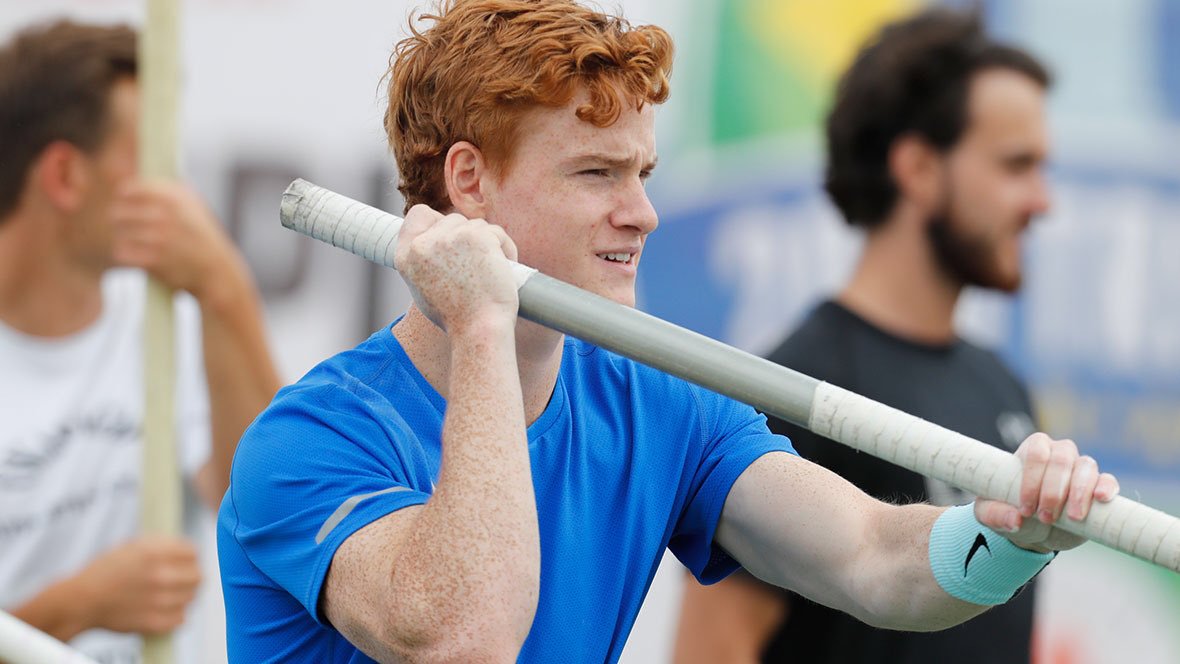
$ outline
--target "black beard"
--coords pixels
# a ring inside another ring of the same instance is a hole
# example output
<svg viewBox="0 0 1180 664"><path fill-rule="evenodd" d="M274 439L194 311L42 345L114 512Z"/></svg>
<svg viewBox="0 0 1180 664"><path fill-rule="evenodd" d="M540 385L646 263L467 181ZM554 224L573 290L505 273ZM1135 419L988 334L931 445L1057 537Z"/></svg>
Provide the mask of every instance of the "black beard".
<svg viewBox="0 0 1180 664"><path fill-rule="evenodd" d="M947 273L962 284L997 290L1007 293L1014 293L1021 287L1021 276L1019 271L1013 278L1002 274L993 260L994 249L984 237L968 235L957 229L947 208L932 215L927 227L927 233L938 262Z"/></svg>

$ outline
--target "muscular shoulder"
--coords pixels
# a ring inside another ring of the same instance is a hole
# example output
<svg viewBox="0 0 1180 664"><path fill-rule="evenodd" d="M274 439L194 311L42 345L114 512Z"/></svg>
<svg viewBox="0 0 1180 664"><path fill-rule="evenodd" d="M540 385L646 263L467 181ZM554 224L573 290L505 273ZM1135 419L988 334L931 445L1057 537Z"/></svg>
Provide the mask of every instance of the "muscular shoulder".
<svg viewBox="0 0 1180 664"><path fill-rule="evenodd" d="M418 434L431 435L441 426L441 408L429 402L414 382L406 377L396 355L376 336L354 348L321 362L294 384L282 388L244 434L235 457L235 476L244 467L264 468L273 466L328 465L354 454L373 457L383 466L391 461L386 458L394 447L417 443Z"/></svg>
<svg viewBox="0 0 1180 664"><path fill-rule="evenodd" d="M373 385L373 376L391 359L374 351L369 341L358 347L334 356L318 364L296 382L281 389L263 415L294 409L313 409L322 408L343 411L377 408L382 400Z"/></svg>

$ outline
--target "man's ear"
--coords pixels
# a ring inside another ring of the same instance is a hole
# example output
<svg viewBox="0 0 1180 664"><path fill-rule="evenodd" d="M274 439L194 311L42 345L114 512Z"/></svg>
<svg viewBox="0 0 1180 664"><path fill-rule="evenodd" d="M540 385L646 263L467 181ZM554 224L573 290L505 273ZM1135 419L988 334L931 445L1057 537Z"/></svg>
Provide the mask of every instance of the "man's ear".
<svg viewBox="0 0 1180 664"><path fill-rule="evenodd" d="M888 164L890 174L898 189L899 199L922 210L933 210L939 205L942 197L944 159L942 153L925 139L915 134L906 134L895 140L889 151Z"/></svg>
<svg viewBox="0 0 1180 664"><path fill-rule="evenodd" d="M80 149L67 141L59 140L51 143L43 149L38 157L34 160L26 186L26 190L31 187L54 207L65 212L76 212L83 204L86 189L92 176L85 162L86 158Z"/></svg>
<svg viewBox="0 0 1180 664"><path fill-rule="evenodd" d="M458 141L449 148L444 163L444 174L448 196L455 211L469 218L485 218L486 201L483 189L483 179L490 176L487 163L481 150L472 143L465 141Z"/></svg>

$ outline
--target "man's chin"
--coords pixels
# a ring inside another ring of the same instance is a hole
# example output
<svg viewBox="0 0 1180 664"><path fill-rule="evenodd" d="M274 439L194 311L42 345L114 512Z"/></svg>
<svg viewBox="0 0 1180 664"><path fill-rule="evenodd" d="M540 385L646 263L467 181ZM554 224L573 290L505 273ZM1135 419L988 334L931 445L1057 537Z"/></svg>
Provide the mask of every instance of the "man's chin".
<svg viewBox="0 0 1180 664"><path fill-rule="evenodd" d="M634 308L636 300L634 289L622 288L616 289L587 289L603 298L624 306Z"/></svg>
<svg viewBox="0 0 1180 664"><path fill-rule="evenodd" d="M1008 278L999 285L999 290L1012 295L1021 289L1023 282L1022 274L1018 272Z"/></svg>
<svg viewBox="0 0 1180 664"><path fill-rule="evenodd" d="M1022 282L1022 268L1018 257L1014 260L997 252L985 242L976 241L947 232L948 226L944 224L940 227L935 227L931 237L936 255L945 270L963 284L1012 294L1020 289Z"/></svg>
<svg viewBox="0 0 1180 664"><path fill-rule="evenodd" d="M1004 254L1001 258L999 255L980 275L986 283L979 285L1007 294L1014 294L1021 288L1023 279L1023 271L1019 255Z"/></svg>
<svg viewBox="0 0 1180 664"><path fill-rule="evenodd" d="M634 280L629 280L625 283L621 283L622 280L616 279L588 280L575 280L571 279L568 283L600 297L625 306L635 307L636 297Z"/></svg>
<svg viewBox="0 0 1180 664"><path fill-rule="evenodd" d="M627 307L634 308L636 300L634 293L607 295L606 297L616 303Z"/></svg>
<svg viewBox="0 0 1180 664"><path fill-rule="evenodd" d="M985 273L975 275L967 281L972 285L1009 294L1014 294L1019 291L1022 285L1022 271L1007 272L1000 270L993 270Z"/></svg>

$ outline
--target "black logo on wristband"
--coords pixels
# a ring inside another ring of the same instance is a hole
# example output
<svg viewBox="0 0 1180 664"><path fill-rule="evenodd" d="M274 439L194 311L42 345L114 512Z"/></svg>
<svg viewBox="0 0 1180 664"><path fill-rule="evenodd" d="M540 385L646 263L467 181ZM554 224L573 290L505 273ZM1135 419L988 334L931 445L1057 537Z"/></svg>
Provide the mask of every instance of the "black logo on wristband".
<svg viewBox="0 0 1180 664"><path fill-rule="evenodd" d="M989 555L991 555L990 548L985 537L982 533L978 533L966 557L964 565L964 578L967 574L967 569L970 562L979 549L982 548L987 550Z"/></svg>

